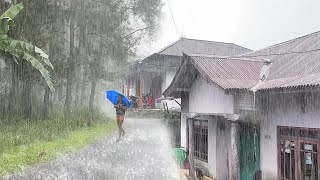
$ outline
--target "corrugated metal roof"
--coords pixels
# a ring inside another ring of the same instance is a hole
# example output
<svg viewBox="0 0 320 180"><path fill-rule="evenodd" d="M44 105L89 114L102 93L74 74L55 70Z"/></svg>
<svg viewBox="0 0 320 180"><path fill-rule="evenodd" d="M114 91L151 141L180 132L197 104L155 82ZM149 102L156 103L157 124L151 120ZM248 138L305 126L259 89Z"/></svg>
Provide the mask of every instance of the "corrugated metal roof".
<svg viewBox="0 0 320 180"><path fill-rule="evenodd" d="M208 81L216 84L225 89L248 89L254 86L259 80L259 76L261 67L262 67L263 63L262 61L258 61L242 58L226 58L209 56L205 56L191 56L190 59L192 63L196 68Z"/></svg>
<svg viewBox="0 0 320 180"><path fill-rule="evenodd" d="M318 73L316 74L304 75L292 77L285 78L281 78L270 80L268 81L259 88L260 90L263 89L285 88L291 87L308 86L320 85L320 73Z"/></svg>
<svg viewBox="0 0 320 180"><path fill-rule="evenodd" d="M179 40L173 43L159 51L158 54L169 55L178 56L182 56L183 53L190 54L206 54L210 55L227 56L233 56L251 52L252 50L236 45L232 43L228 43L211 41L192 39L184 38L180 38Z"/></svg>
<svg viewBox="0 0 320 180"><path fill-rule="evenodd" d="M262 59L264 58L269 60L272 62L267 80L260 86L259 86L257 90L294 87L311 86L320 85L320 31L278 44L256 51L233 57L219 57L207 55L199 55L190 57L191 62L196 68L209 82L214 83L225 89L249 89L255 86L259 81L260 70L261 70L263 64ZM184 77L174 77L178 79Z"/></svg>
<svg viewBox="0 0 320 180"><path fill-rule="evenodd" d="M291 87L309 85L318 85L320 76L320 32L317 32L304 36L282 43L265 48L261 50L248 53L240 56L241 57L253 58L258 59L265 58L269 59L272 63L268 79L259 89L265 89L287 87Z"/></svg>

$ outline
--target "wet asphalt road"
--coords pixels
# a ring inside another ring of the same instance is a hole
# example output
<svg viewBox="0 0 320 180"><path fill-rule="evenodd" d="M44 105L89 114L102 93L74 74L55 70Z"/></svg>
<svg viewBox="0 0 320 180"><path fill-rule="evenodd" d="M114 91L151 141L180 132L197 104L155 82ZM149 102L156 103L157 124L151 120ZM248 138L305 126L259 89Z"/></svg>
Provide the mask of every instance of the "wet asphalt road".
<svg viewBox="0 0 320 180"><path fill-rule="evenodd" d="M26 179L34 180L59 179L63 180L67 179L78 180L103 180L178 180L179 176L178 171L173 160L170 155L169 141L166 128L160 120L152 119L129 119L125 121L124 126L126 133L122 141L116 144L116 132L100 140L94 144L84 148L78 151L51 162L27 169L5 179Z"/></svg>

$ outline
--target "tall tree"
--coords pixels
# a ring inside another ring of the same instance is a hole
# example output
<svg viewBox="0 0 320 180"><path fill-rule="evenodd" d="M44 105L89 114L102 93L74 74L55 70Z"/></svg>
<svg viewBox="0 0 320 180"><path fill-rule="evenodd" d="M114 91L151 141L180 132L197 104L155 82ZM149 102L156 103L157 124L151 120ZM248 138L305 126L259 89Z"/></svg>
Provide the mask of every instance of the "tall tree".
<svg viewBox="0 0 320 180"><path fill-rule="evenodd" d="M76 8L76 0L71 0L70 13L70 51L68 62L68 66L67 79L66 93L65 106L65 112L68 113L70 112L72 97L72 92L74 77L75 60L74 57L74 48L75 46L74 42L75 38L74 33L75 35L75 18L76 12L75 14Z"/></svg>
<svg viewBox="0 0 320 180"><path fill-rule="evenodd" d="M106 64L111 64L119 66L124 66L130 56L134 56L136 48L142 39L147 37L152 38L155 34L155 28L158 24L158 20L162 4L161 0L132 0L130 1L122 0L116 1L94 2L88 4L91 5L94 14L90 18L91 23L87 35L89 35L92 44L91 49L95 49L96 53L95 58L91 60L91 68L90 75L92 84L91 85L91 90L89 104L89 109L92 109L95 93L96 84L99 79L105 78L105 74L107 73Z"/></svg>

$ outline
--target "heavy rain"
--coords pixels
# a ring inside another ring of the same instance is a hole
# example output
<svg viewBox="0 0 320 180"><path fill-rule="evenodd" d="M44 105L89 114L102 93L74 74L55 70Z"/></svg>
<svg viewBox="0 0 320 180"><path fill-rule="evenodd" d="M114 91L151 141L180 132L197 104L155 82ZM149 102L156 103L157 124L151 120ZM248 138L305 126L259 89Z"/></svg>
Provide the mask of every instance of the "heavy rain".
<svg viewBox="0 0 320 180"><path fill-rule="evenodd" d="M0 0L0 180L63 180L67 179L78 180L92 179L97 180L320 180L320 71L320 1L316 0L267 0L261 1L249 0L47 0Z"/></svg>

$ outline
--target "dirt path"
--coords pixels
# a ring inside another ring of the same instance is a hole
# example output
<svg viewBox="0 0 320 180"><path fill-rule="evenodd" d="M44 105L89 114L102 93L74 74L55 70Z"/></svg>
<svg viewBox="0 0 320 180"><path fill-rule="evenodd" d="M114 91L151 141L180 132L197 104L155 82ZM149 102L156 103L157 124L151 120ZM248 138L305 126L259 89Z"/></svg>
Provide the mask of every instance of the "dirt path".
<svg viewBox="0 0 320 180"><path fill-rule="evenodd" d="M125 137L118 143L115 142L116 138L116 133L104 138L96 143L64 157L48 163L31 168L6 179L28 179L32 180L41 179L72 179L76 180L85 179L91 179L98 180L98 179L113 180L175 180L179 179L179 174L174 162L170 155L170 151L169 142L166 129L160 120L152 119L145 120L137 119L127 119L124 126L126 132Z"/></svg>

